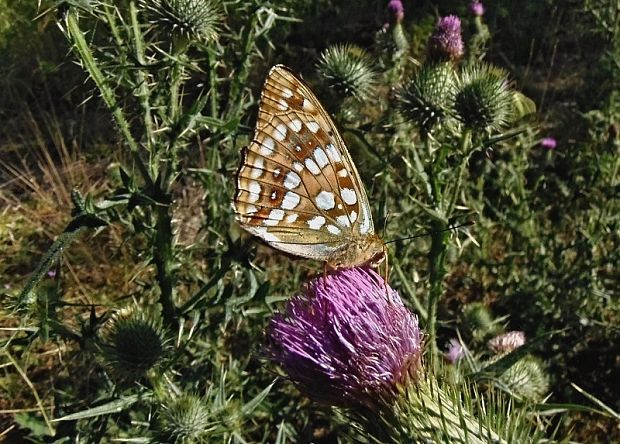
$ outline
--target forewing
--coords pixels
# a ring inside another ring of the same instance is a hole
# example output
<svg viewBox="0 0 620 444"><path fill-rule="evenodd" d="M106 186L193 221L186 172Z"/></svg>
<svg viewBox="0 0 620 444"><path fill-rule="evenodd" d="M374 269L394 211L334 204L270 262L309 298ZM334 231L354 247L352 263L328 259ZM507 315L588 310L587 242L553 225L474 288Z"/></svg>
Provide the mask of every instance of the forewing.
<svg viewBox="0 0 620 444"><path fill-rule="evenodd" d="M237 177L237 189L234 205L237 218L245 229L261 237L272 246L296 255L327 261L335 251L345 246L353 236L372 234L374 229L366 194L350 156L332 121L309 88L286 68L279 65L271 69L263 89L254 139L244 153Z"/></svg>

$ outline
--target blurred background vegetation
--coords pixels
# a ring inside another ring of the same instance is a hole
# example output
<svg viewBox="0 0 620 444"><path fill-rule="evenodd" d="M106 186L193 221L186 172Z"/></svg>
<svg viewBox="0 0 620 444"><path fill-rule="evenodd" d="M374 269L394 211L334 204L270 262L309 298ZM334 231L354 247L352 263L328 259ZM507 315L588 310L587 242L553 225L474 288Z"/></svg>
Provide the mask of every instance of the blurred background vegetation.
<svg viewBox="0 0 620 444"><path fill-rule="evenodd" d="M480 303L505 330L522 330L530 339L550 331L560 331L534 351L548 369L552 403L586 404L590 401L570 384L574 383L616 411L620 410L620 202L620 7L615 0L528 1L497 0L486 4L485 22L491 34L484 59L508 70L515 87L536 103L538 114L519 136L471 159L468 192L479 219L471 230L479 245L450 251L446 291L440 310L439 342L443 348L459 331L466 344L484 343L486 336L477 336L470 315ZM32 0L0 0L0 284L3 295L2 344L12 343L0 365L0 432L8 442L61 442L62 437L86 436L87 442L106 442L109 436L128 438L144 435L152 418L149 410L57 423L57 438L50 437L41 409L59 417L109 402L111 384L95 346L96 328L111 309L152 301L154 268L144 253L145 235L137 227L119 223L84 235L63 252L62 259L41 285L38 294L47 294L45 307L38 306L37 331L24 331L20 318L8 309L11 297L18 293L50 244L71 220L72 188L95 199L120 186L118 165L128 161L113 120L60 28L64 6L48 14ZM303 74L332 111L339 106L321 83L316 69L321 53L333 43L352 43L371 52L378 50L378 33L389 19L385 1L283 1L274 2L226 1L220 72L225 92L244 50L241 45L249 16L262 7L276 14L268 31L254 39L240 108L219 122L209 121L194 129L180 157L184 176L173 189L178 263L178 300L191 305L192 331L168 331L169 343L185 343L178 353L193 357L181 368L170 363L172 385L180 384L187 396L175 402L191 406L193 393L207 393L212 410L203 415L238 438L253 442L273 442L283 436L295 442L335 442L345 426L280 381L263 401L262 395L275 376L260 355L262 330L280 302L295 293L304 279L322 270L322 264L289 260L239 233L230 208L239 149L248 142L255 122L259 92L268 68L280 62ZM399 193L403 178L385 178L388 170L382 160L397 157L371 135L397 124L375 120L382 112L373 100L352 114L339 114L353 156L366 182L379 231L387 214L386 240L429 228L409 222L420 214ZM465 42L476 32L466 1L403 1L412 58L423 59L425 43L440 15L455 14L462 18ZM404 298L423 297L425 263L421 253L429 248L424 238L391 249L392 284ZM618 420L587 412L570 411L553 424L579 442L620 442ZM41 330L56 331L58 322L75 332L75 342L58 335L45 338ZM354 136L360 130L377 143L374 155ZM239 414L254 398L263 402L245 419ZM543 136L557 139L557 148L550 150L539 145ZM156 421L161 429L173 419L160 413ZM205 73L198 70L190 75L197 85ZM89 42L104 38L93 28ZM103 60L106 54L105 40L99 40ZM378 94L389 97L388 86Z"/></svg>

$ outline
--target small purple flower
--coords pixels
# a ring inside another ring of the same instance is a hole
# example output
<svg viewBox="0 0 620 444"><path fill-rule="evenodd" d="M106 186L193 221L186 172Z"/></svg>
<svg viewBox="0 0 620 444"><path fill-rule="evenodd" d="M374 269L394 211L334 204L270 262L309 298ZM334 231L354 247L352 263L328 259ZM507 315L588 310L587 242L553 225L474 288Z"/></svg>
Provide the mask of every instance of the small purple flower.
<svg viewBox="0 0 620 444"><path fill-rule="evenodd" d="M464 54L464 46L461 34L461 21L459 17L451 15L439 19L438 23L429 40L428 45L428 50L430 58L434 60L457 60Z"/></svg>
<svg viewBox="0 0 620 444"><path fill-rule="evenodd" d="M268 353L273 360L281 365L290 378L304 394L319 402L343 406L361 405L375 407L379 398L390 399L396 396L400 387L415 377L421 364L421 337L417 319L403 304L397 292L385 284L382 277L370 268L356 268L337 270L324 277L318 277L309 282L303 293L292 298L286 306L284 312L274 317L268 330Z"/></svg>
<svg viewBox="0 0 620 444"><path fill-rule="evenodd" d="M47 276L51 278L55 278L56 274L57 274L55 270L50 270L47 272Z"/></svg>
<svg viewBox="0 0 620 444"><path fill-rule="evenodd" d="M445 359L452 364L454 364L464 357L465 353L465 349L463 345L458 338L453 338L449 341L448 350L444 354Z"/></svg>
<svg viewBox="0 0 620 444"><path fill-rule="evenodd" d="M397 23L403 22L402 21L404 17L404 7L401 0L390 0L387 7L389 11L392 15Z"/></svg>
<svg viewBox="0 0 620 444"><path fill-rule="evenodd" d="M520 331L511 331L497 336L488 341L487 345L490 349L496 353L506 353L510 352L523 345L524 345L526 339L524 332Z"/></svg>
<svg viewBox="0 0 620 444"><path fill-rule="evenodd" d="M556 148L557 146L557 141L555 138L551 137L545 137L540 141L540 145L544 148L552 150Z"/></svg>
<svg viewBox="0 0 620 444"><path fill-rule="evenodd" d="M485 9L485 8L482 2L476 1L472 1L469 6L469 9L472 14L477 17L484 15Z"/></svg>

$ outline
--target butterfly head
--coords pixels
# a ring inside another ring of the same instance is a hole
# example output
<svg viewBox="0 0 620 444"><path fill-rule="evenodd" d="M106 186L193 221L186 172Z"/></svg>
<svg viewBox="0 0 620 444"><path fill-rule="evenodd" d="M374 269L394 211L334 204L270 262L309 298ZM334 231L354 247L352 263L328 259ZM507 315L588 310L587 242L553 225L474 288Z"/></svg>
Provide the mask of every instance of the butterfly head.
<svg viewBox="0 0 620 444"><path fill-rule="evenodd" d="M354 266L369 265L375 268L384 261L386 256L384 243L379 236L373 233L368 235L357 237L353 239L340 251L335 255L334 260L330 261L328 265L334 269L356 267Z"/></svg>

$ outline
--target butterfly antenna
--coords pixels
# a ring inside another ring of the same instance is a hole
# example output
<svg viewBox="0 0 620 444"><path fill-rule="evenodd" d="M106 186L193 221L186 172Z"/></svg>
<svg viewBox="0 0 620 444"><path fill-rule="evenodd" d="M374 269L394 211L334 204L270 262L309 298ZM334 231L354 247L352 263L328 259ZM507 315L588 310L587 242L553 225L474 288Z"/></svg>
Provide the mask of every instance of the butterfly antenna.
<svg viewBox="0 0 620 444"><path fill-rule="evenodd" d="M454 225L450 226L445 229L437 231L428 231L415 235L402 238L395 239L385 242L386 245L392 243L400 241L409 240L430 235L436 233L441 233L447 231L455 230L464 227L474 225L476 221L468 221L458 225Z"/></svg>

